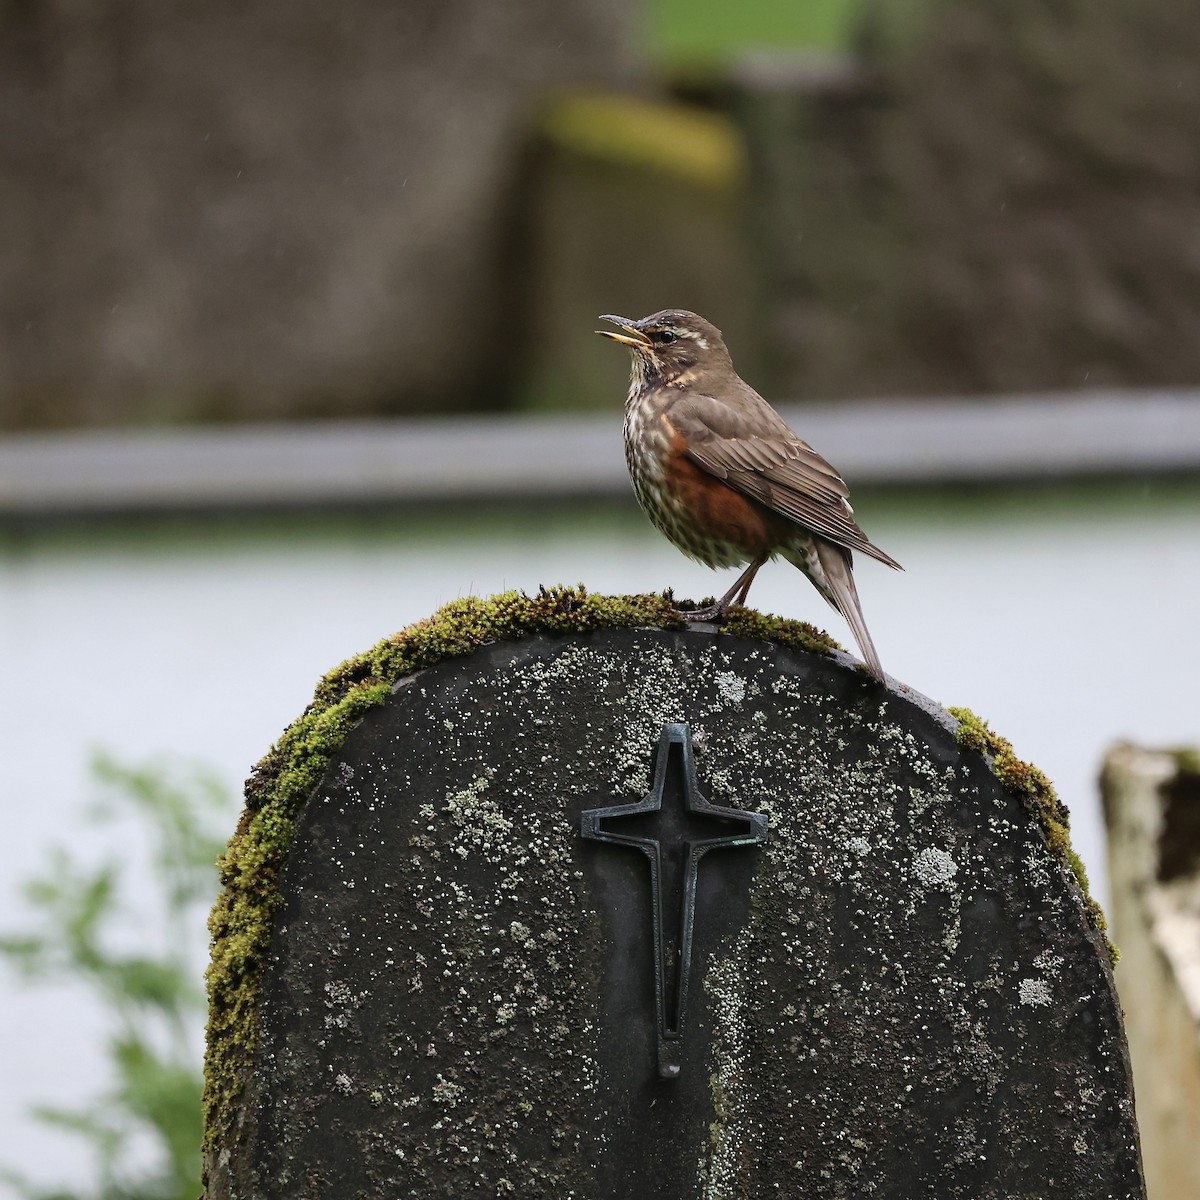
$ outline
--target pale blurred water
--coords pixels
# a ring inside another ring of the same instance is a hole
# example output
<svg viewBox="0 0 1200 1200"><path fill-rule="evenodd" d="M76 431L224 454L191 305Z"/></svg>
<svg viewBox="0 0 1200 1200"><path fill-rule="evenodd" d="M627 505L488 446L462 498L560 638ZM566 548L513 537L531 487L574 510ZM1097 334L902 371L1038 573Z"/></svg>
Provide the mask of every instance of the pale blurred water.
<svg viewBox="0 0 1200 1200"><path fill-rule="evenodd" d="M336 663L460 595L583 581L595 591L622 592L675 588L678 595L708 595L731 582L681 558L629 508L579 510L550 506L537 510L173 523L30 529L0 534L0 738L6 852L0 899L6 927L20 918L15 886L51 839L92 836L78 821L90 748L102 747L124 760L174 753L211 763L235 793L248 770L308 700L318 677ZM1158 744L1200 741L1200 640L1196 633L1200 577L1200 484L1057 490L856 496L858 514L873 538L908 567L905 575L862 561L857 575L866 615L888 672L940 702L972 707L1049 774L1074 812L1075 841L1103 897L1105 848L1094 781L1104 747L1123 737ZM73 1146L32 1126L22 1114L31 1100L70 1102L101 1084L96 1015L67 990L35 995L16 990L5 976L0 1001L0 1161L78 1179L85 1161ZM777 563L762 571L751 598L758 608L812 620L849 644L849 633L793 568Z"/></svg>

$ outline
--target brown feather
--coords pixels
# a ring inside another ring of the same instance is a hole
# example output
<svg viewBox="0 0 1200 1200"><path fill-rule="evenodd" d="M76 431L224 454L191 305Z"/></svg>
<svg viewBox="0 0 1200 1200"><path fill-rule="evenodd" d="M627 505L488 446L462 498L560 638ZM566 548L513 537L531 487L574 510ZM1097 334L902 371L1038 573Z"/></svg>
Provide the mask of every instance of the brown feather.
<svg viewBox="0 0 1200 1200"><path fill-rule="evenodd" d="M746 385L738 403L749 408L747 413L711 396L685 391L669 408L669 420L686 441L689 457L727 485L838 545L865 554L899 570L901 565L870 541L854 519L846 484L833 467L790 429L772 408Z"/></svg>
<svg viewBox="0 0 1200 1200"><path fill-rule="evenodd" d="M814 543L814 548L835 608L840 612L850 628L871 674L880 682L884 682L884 672L863 615L853 576L850 554L842 548L817 539Z"/></svg>
<svg viewBox="0 0 1200 1200"><path fill-rule="evenodd" d="M852 551L859 551L899 570L899 563L870 542L854 518L846 484L833 466L790 429L782 417L737 375L718 328L692 312L668 310L637 321L606 316L621 332L607 334L631 348L634 363L625 411L625 452L635 494L652 522L684 553L715 568L751 564L723 599L694 615L718 616L733 603L743 603L759 566L779 554L797 566L848 622L872 675L883 680L882 668L865 623L852 574Z"/></svg>

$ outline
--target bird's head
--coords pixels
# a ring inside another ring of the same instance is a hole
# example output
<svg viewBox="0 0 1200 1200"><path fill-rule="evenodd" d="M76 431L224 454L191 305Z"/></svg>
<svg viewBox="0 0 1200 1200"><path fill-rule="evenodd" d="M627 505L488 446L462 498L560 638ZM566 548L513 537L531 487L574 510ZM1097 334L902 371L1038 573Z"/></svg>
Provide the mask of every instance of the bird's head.
<svg viewBox="0 0 1200 1200"><path fill-rule="evenodd" d="M619 331L601 330L596 333L628 346L632 354L634 375L648 380L659 379L665 382L703 388L705 379L712 374L720 375L733 370L720 330L699 315L685 310L665 310L637 320L606 314L599 318L617 325Z"/></svg>

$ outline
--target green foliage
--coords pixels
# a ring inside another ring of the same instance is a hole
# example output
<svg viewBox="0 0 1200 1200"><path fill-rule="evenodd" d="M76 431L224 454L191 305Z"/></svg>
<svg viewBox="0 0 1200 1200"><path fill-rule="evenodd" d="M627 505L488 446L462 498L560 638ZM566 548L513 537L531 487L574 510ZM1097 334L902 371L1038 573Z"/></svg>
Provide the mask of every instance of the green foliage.
<svg viewBox="0 0 1200 1200"><path fill-rule="evenodd" d="M204 917L216 890L215 860L223 847L212 831L231 806L226 794L210 776L150 766L130 769L100 755L92 766L103 798L90 815L97 841L112 843L99 864L61 846L52 850L40 871L25 884L25 893L36 914L34 928L0 938L0 953L31 985L67 982L84 988L109 1025L106 1049L113 1082L111 1088L74 1108L39 1107L32 1110L41 1123L87 1142L94 1160L88 1188L74 1192L48 1187L0 1168L0 1178L27 1200L194 1200L200 1191L201 1077L198 1050L204 1007L199 965ZM149 1165L130 1165L133 1145L154 1148Z"/></svg>
<svg viewBox="0 0 1200 1200"><path fill-rule="evenodd" d="M845 48L863 5L860 0L823 0L819 3L798 4L791 0L743 0L737 5L724 0L657 0L649 6L650 44L659 56L675 66L718 63L747 48L833 50Z"/></svg>

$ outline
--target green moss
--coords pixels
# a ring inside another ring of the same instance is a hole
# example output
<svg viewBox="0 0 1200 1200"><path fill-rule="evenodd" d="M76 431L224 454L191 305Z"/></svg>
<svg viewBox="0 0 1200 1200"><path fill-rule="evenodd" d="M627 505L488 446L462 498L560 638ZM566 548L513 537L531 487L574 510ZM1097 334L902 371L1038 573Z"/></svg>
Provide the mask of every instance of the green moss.
<svg viewBox="0 0 1200 1200"><path fill-rule="evenodd" d="M721 626L722 632L734 636L750 639L771 641L792 649L802 650L828 656L842 647L830 636L810 625L765 614L740 606L733 606L726 615Z"/></svg>
<svg viewBox="0 0 1200 1200"><path fill-rule="evenodd" d="M1179 775L1200 777L1200 749L1193 747L1184 747L1169 752Z"/></svg>
<svg viewBox="0 0 1200 1200"><path fill-rule="evenodd" d="M718 79L723 66L747 51L760 52L764 49L831 53L850 50L853 33L860 20L862 6L853 0L827 0L818 4L792 4L769 0L759 0L746 4L731 4L726 0L656 0L645 7L649 24L649 45L677 71L691 72L705 67Z"/></svg>
<svg viewBox="0 0 1200 1200"><path fill-rule="evenodd" d="M1086 869L1071 844L1069 829L1069 811L1060 799L1048 778L1037 768L1017 758L1010 742L992 731L986 722L969 709L952 707L947 710L958 722L957 738L959 745L988 757L998 779L1011 792L1019 796L1038 821L1051 851L1074 875L1083 894L1089 922L1102 935L1112 964L1119 960L1119 952L1107 935L1107 921L1099 904L1091 897Z"/></svg>
<svg viewBox="0 0 1200 1200"><path fill-rule="evenodd" d="M672 595L609 596L592 594L580 586L542 589L534 596L516 592L459 600L335 668L319 682L312 702L256 767L246 789L246 806L219 867L223 888L211 915L212 958L208 973L209 1004L204 1109L206 1155L231 1129L255 1047L258 990L277 900L276 879L291 847L296 819L336 753L362 715L388 698L394 684L407 675L495 642L519 640L534 635L581 635L605 629L645 626L679 630L686 624ZM771 641L820 654L830 654L838 645L812 626L735 607L721 628L728 635Z"/></svg>
<svg viewBox="0 0 1200 1200"><path fill-rule="evenodd" d="M745 171L744 150L734 123L727 117L683 104L648 101L629 96L567 93L548 105L542 121L543 135L557 148L607 163L673 176L689 183L719 191L730 191L738 185Z"/></svg>

